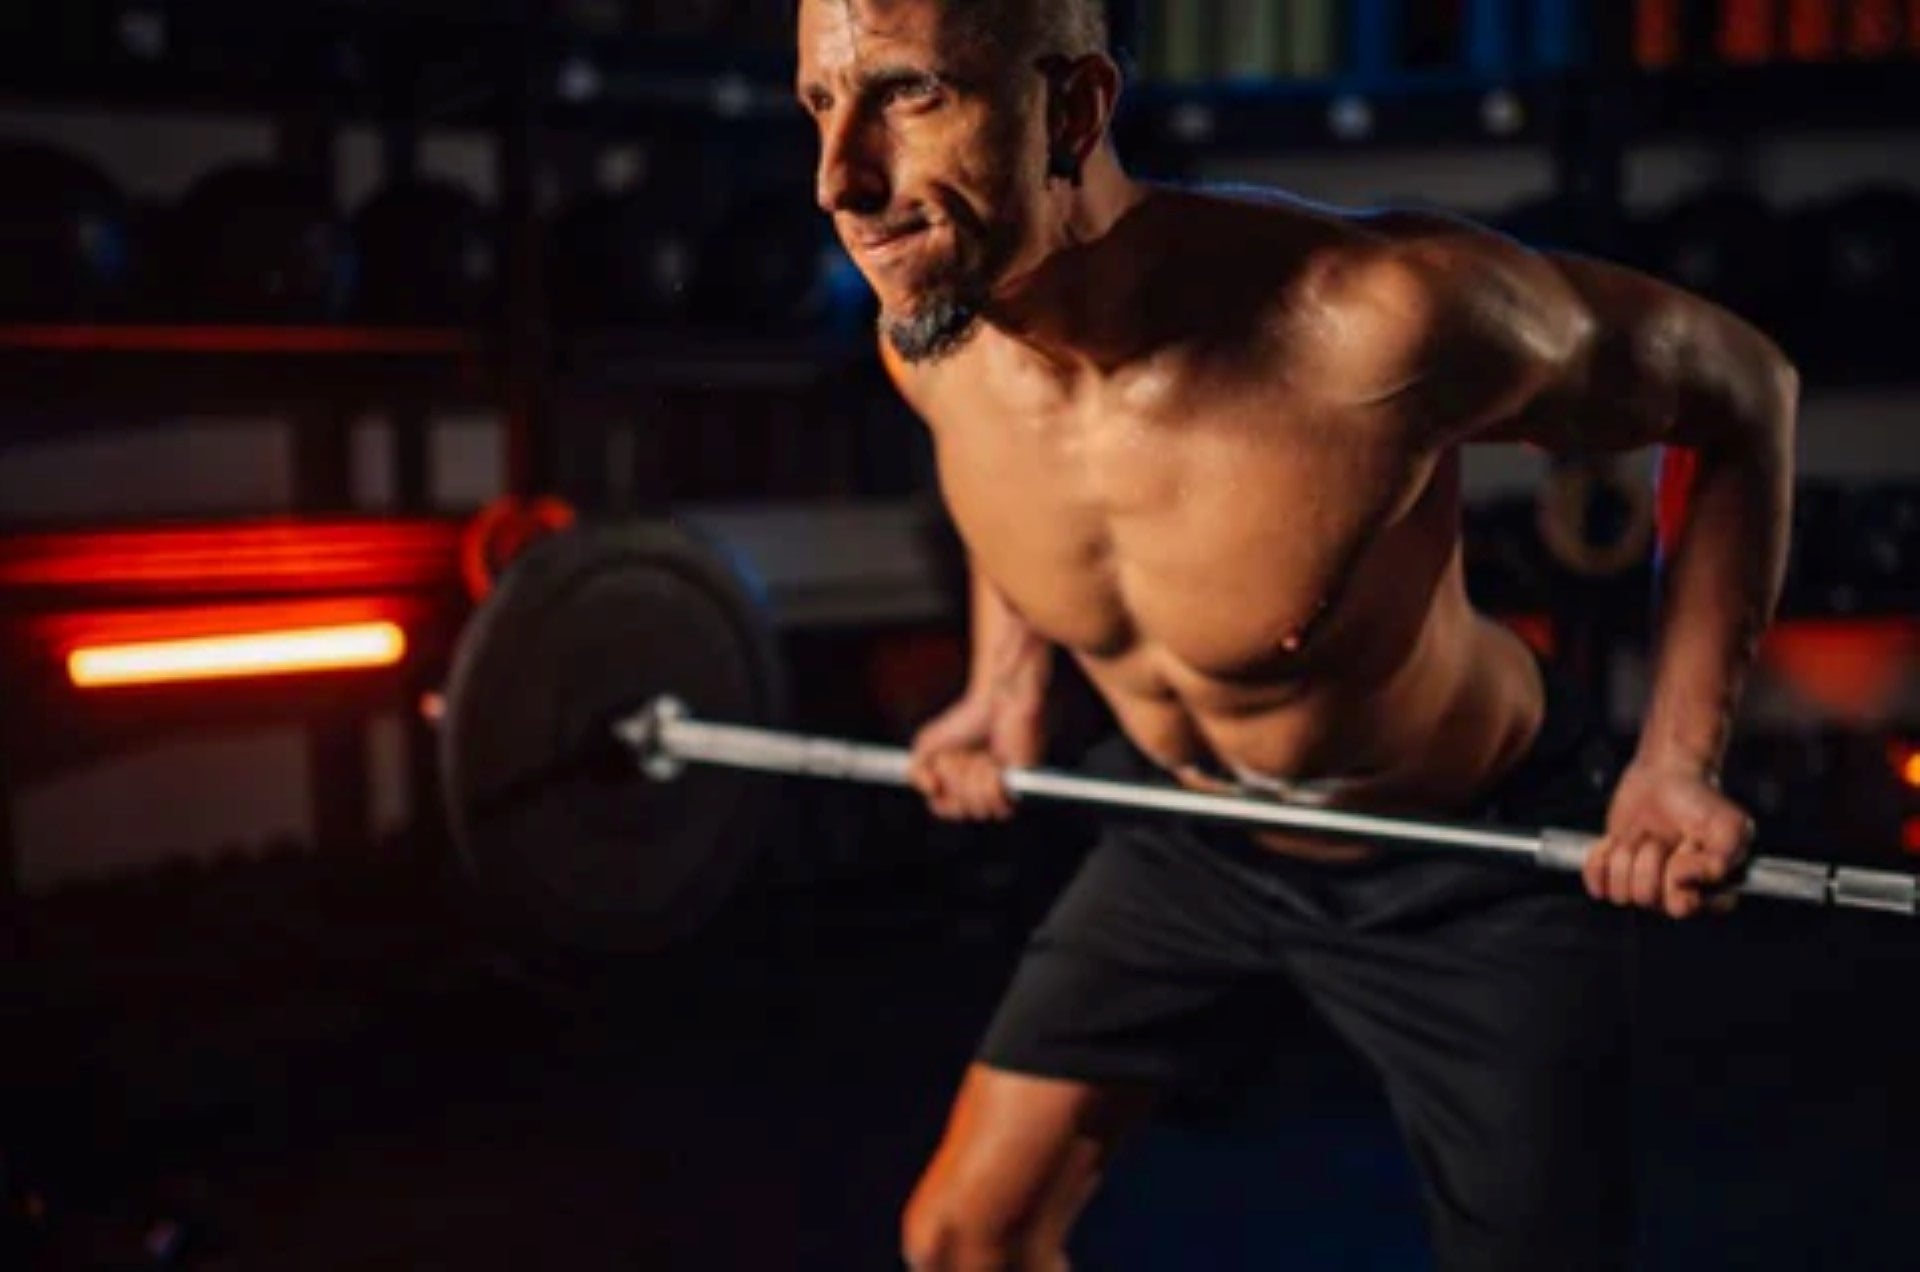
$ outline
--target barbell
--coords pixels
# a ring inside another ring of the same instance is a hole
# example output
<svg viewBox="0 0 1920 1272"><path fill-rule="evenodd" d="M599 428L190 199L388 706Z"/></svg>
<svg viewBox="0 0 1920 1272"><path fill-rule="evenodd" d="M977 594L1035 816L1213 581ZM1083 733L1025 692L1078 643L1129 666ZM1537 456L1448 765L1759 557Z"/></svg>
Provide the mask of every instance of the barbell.
<svg viewBox="0 0 1920 1272"><path fill-rule="evenodd" d="M660 948L705 926L736 890L772 811L755 773L907 786L909 751L780 731L784 689L772 626L751 573L720 544L676 523L578 524L539 540L514 560L460 635L436 717L446 811L454 843L481 894L569 946L635 951ZM1479 854L1577 873L1594 836L1581 830L1421 820L1290 804L1266 797L1195 792L1173 784L1130 783L1036 768L1008 770L1004 781L1015 798L1184 817L1417 849ZM1920 912L1920 876L1763 855L1750 860L1735 887L1742 894L1777 900L1914 915Z"/></svg>

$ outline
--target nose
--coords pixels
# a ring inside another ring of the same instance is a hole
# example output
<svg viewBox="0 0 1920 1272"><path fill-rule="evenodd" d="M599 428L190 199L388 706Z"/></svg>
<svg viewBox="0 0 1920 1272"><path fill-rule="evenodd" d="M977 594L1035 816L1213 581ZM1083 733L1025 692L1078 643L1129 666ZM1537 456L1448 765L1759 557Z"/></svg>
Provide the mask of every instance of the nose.
<svg viewBox="0 0 1920 1272"><path fill-rule="evenodd" d="M869 214L885 208L891 193L883 146L873 135L874 130L856 118L846 118L822 125L820 154L816 176L816 199L823 212Z"/></svg>

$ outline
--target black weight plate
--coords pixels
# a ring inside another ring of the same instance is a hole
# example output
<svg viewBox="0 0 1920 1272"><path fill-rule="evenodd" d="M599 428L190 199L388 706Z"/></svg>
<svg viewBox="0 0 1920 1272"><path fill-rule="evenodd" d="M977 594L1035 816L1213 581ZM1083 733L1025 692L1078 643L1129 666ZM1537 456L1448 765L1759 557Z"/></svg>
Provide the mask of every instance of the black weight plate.
<svg viewBox="0 0 1920 1272"><path fill-rule="evenodd" d="M480 891L505 911L567 945L594 950L641 951L659 948L708 923L736 886L757 845L765 778L711 767L691 767L675 782L659 784L638 773L632 754L610 734L611 723L667 693L704 719L762 725L777 723L781 693L770 627L757 601L723 556L683 529L663 523L581 526L543 539L517 559L462 634L446 689L440 751L450 828Z"/></svg>

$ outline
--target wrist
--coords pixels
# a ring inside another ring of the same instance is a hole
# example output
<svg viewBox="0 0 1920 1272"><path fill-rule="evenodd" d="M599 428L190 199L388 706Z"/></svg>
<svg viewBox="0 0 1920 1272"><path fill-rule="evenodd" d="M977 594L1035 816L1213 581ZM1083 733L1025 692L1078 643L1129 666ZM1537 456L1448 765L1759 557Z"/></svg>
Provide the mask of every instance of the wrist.
<svg viewBox="0 0 1920 1272"><path fill-rule="evenodd" d="M1721 762L1717 749L1643 735L1639 746L1632 759L1630 767L1645 772L1679 776L1702 781L1717 786L1720 778Z"/></svg>
<svg viewBox="0 0 1920 1272"><path fill-rule="evenodd" d="M998 721L1019 722L1036 719L1042 715L1045 709L1046 697L1044 690L1002 685L990 685L980 691L980 706Z"/></svg>

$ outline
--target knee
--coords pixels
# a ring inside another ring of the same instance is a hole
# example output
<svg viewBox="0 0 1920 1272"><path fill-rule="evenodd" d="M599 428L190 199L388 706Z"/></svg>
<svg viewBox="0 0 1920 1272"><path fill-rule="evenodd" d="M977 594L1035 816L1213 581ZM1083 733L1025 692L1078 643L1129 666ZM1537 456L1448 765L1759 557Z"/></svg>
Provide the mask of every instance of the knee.
<svg viewBox="0 0 1920 1272"><path fill-rule="evenodd" d="M908 1204L900 1221L902 1256L910 1272L1064 1272L1068 1266L1057 1235L1035 1214L980 1195L952 1189L932 1190L923 1186Z"/></svg>

